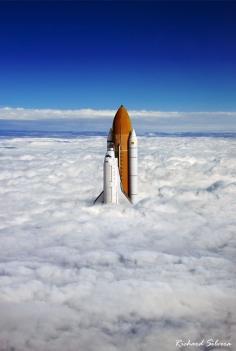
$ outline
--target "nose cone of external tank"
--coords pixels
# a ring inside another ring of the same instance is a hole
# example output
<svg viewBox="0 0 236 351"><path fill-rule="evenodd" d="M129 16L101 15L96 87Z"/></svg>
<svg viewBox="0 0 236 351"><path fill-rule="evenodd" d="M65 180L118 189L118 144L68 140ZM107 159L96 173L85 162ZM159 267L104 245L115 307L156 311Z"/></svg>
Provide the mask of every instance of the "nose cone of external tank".
<svg viewBox="0 0 236 351"><path fill-rule="evenodd" d="M113 121L113 135L118 133L125 134L129 133L132 129L132 126L130 118L128 113L126 109L122 104L119 109L117 111Z"/></svg>

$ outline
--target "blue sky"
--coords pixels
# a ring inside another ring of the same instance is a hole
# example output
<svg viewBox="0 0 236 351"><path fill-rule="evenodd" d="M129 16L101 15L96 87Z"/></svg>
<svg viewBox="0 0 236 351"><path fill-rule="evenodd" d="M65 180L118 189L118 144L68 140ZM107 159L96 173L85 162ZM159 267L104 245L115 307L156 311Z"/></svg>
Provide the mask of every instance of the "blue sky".
<svg viewBox="0 0 236 351"><path fill-rule="evenodd" d="M74 108L115 109L122 103L130 109L139 109L169 111L236 111L236 2L230 2L72 2L22 2L0 2L0 107L49 108L65 109Z"/></svg>

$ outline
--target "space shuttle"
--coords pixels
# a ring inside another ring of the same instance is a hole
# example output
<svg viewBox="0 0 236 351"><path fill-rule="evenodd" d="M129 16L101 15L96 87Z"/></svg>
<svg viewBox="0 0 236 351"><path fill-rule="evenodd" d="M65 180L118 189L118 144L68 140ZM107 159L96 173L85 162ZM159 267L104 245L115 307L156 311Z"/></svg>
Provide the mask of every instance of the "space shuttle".
<svg viewBox="0 0 236 351"><path fill-rule="evenodd" d="M109 132L107 139L107 151L105 155L103 167L103 190L93 203L116 204L120 202L127 201L133 204L137 202L138 190L138 158L137 139L135 131L132 127L132 124L128 113L124 106L121 105L114 118L112 127Z"/></svg>

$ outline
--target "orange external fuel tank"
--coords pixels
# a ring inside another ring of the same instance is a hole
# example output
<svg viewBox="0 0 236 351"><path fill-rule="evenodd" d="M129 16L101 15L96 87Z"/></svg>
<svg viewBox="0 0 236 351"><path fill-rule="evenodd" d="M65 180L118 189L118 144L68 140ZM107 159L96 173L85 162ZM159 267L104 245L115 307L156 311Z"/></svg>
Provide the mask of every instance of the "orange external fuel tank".
<svg viewBox="0 0 236 351"><path fill-rule="evenodd" d="M132 126L130 118L128 113L122 104L116 114L113 121L113 133L112 137L114 145L115 151L115 155L118 159L118 163L121 181L123 193L124 192L128 198L129 196L129 164L128 143L130 134L132 130Z"/></svg>

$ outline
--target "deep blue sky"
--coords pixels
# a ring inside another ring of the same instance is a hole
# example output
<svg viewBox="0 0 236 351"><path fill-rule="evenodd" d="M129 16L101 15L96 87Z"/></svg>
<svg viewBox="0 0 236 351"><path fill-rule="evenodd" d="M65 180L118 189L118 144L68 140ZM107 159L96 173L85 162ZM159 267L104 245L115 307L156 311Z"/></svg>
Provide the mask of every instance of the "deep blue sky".
<svg viewBox="0 0 236 351"><path fill-rule="evenodd" d="M116 108L122 103L131 109L151 109L189 111L231 111L236 109L236 2L82 2L21 2L0 2L0 106L8 106L64 108Z"/></svg>

